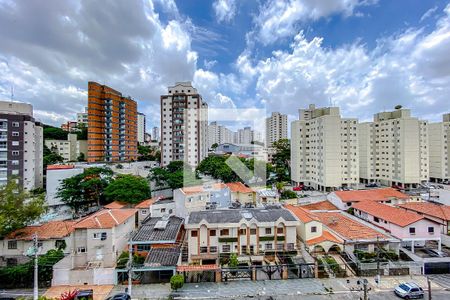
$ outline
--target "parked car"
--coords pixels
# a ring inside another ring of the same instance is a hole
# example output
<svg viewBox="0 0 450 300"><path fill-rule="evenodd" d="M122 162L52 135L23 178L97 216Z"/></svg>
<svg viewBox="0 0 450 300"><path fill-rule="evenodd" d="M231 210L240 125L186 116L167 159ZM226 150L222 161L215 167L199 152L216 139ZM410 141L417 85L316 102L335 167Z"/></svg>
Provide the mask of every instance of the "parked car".
<svg viewBox="0 0 450 300"><path fill-rule="evenodd" d="M86 290L82 290L78 291L74 299L77 300L93 300L93 291L92 289L88 289Z"/></svg>
<svg viewBox="0 0 450 300"><path fill-rule="evenodd" d="M398 185L392 185L392 188L399 190L403 190L404 188Z"/></svg>
<svg viewBox="0 0 450 300"><path fill-rule="evenodd" d="M443 179L442 184L449 185L450 183L450 181L448 180L444 180Z"/></svg>
<svg viewBox="0 0 450 300"><path fill-rule="evenodd" d="M378 187L378 184L373 182L371 183L369 183L364 186L366 187Z"/></svg>
<svg viewBox="0 0 450 300"><path fill-rule="evenodd" d="M131 298L129 294L125 293L118 293L110 297L106 298L106 300L130 300Z"/></svg>
<svg viewBox="0 0 450 300"><path fill-rule="evenodd" d="M424 249L424 253L425 252L432 257L446 257L448 256L445 252L439 251L435 249Z"/></svg>
<svg viewBox="0 0 450 300"><path fill-rule="evenodd" d="M299 185L301 186L297 186L293 187L293 191L302 191L303 190L303 186Z"/></svg>
<svg viewBox="0 0 450 300"><path fill-rule="evenodd" d="M400 297L405 299L422 298L424 297L424 292L422 288L420 286L413 282L409 283L403 283L397 286L394 290L395 294Z"/></svg>

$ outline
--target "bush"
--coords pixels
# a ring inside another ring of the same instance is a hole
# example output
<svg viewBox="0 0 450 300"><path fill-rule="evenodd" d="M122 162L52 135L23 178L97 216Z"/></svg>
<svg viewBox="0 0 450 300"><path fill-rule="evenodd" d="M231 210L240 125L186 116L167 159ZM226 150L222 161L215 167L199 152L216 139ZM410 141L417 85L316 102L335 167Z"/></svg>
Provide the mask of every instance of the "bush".
<svg viewBox="0 0 450 300"><path fill-rule="evenodd" d="M238 266L239 262L236 254L234 253L230 255L230 257L228 265L231 268L236 268Z"/></svg>
<svg viewBox="0 0 450 300"><path fill-rule="evenodd" d="M176 291L184 285L184 279L183 275L179 274L178 274L171 276L170 281L171 289Z"/></svg>

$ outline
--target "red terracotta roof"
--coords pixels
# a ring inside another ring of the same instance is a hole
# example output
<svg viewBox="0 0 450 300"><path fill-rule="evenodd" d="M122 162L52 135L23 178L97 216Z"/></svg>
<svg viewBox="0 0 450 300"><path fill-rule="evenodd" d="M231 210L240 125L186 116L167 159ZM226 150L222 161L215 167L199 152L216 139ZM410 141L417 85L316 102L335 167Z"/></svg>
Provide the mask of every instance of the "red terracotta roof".
<svg viewBox="0 0 450 300"><path fill-rule="evenodd" d="M310 210L338 210L338 208L332 204L332 203L327 200L319 202L303 205L301 205L302 208Z"/></svg>
<svg viewBox="0 0 450 300"><path fill-rule="evenodd" d="M118 209L123 208L128 205L127 204L119 201L114 201L104 206L104 208L109 209Z"/></svg>
<svg viewBox="0 0 450 300"><path fill-rule="evenodd" d="M141 202L135 206L135 208L140 209L147 209L154 203L162 197L154 197L149 199L148 199Z"/></svg>
<svg viewBox="0 0 450 300"><path fill-rule="evenodd" d="M313 245L318 244L325 241L329 241L335 243L340 243L344 242L340 239L331 234L329 231L323 230L322 235L316 238L311 239L306 241L307 244L309 245Z"/></svg>
<svg viewBox="0 0 450 300"><path fill-rule="evenodd" d="M47 170L51 170L64 169L73 169L74 167L74 165L48 165L47 168Z"/></svg>
<svg viewBox="0 0 450 300"><path fill-rule="evenodd" d="M91 215L86 217L74 225L74 228L86 228L90 229L99 228L112 228L118 225L123 223L130 218L134 216L137 211L136 209L102 209Z"/></svg>
<svg viewBox="0 0 450 300"><path fill-rule="evenodd" d="M389 237L364 224L358 221L346 216L340 212L315 212L314 214L319 218L322 223L326 226L333 232L345 239L352 240L367 240L376 239L378 235L378 237L382 239Z"/></svg>
<svg viewBox="0 0 450 300"><path fill-rule="evenodd" d="M218 265L214 264L209 264L207 265L180 265L176 268L178 272L182 272L187 271L187 272L192 271L212 271L217 270L219 269Z"/></svg>
<svg viewBox="0 0 450 300"><path fill-rule="evenodd" d="M425 218L424 217L416 213L411 212L395 207L375 202L362 201L353 205L353 208L367 213L371 215L382 219L399 226L404 227L408 225L418 221Z"/></svg>
<svg viewBox="0 0 450 300"><path fill-rule="evenodd" d="M404 208L408 210L412 210L423 214L426 215L432 216L443 220L450 221L450 206L444 205L440 205L432 203L426 202L423 202L419 203L407 203L400 205L399 206L399 207Z"/></svg>
<svg viewBox="0 0 450 300"><path fill-rule="evenodd" d="M367 200L374 201L385 201L389 200L393 198L404 199L408 199L409 196L395 189L391 188L381 188L377 189L365 190L341 191L334 192L341 200L343 202L358 202Z"/></svg>
<svg viewBox="0 0 450 300"><path fill-rule="evenodd" d="M304 223L307 223L313 221L319 221L319 219L312 213L306 209L302 208L304 207L289 205L284 206L293 213L298 219Z"/></svg>
<svg viewBox="0 0 450 300"><path fill-rule="evenodd" d="M234 182L230 183L226 183L226 185L230 190L232 192L249 193L253 193L254 191L250 188L244 185L243 183L239 182Z"/></svg>
<svg viewBox="0 0 450 300"><path fill-rule="evenodd" d="M7 239L28 240L32 240L33 235L36 233L39 240L54 239L62 238L68 236L74 229L74 225L77 221L53 221L39 225L34 225L25 227L14 231L6 236Z"/></svg>

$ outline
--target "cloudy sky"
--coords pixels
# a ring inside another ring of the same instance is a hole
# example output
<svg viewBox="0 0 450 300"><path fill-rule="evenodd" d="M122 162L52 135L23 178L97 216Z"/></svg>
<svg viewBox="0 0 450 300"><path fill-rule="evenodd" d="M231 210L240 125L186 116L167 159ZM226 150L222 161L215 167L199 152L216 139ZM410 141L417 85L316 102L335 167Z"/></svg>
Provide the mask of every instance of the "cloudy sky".
<svg viewBox="0 0 450 300"><path fill-rule="evenodd" d="M412 109L414 115L437 122L443 112L450 112L450 5L448 1L422 0L284 0L253 1L223 0L145 0L84 1L36 0L22 1L0 0L0 99L10 99L12 86L15 100L33 103L36 117L46 123L56 125L71 119L87 105L87 81L106 84L138 100L140 110L148 116L148 127L159 124L159 96L176 81L192 81L212 108L259 108L287 113L291 119L296 118L298 109L312 103L320 106L332 104L340 107L344 116L369 120L375 112L390 109L398 103Z"/></svg>

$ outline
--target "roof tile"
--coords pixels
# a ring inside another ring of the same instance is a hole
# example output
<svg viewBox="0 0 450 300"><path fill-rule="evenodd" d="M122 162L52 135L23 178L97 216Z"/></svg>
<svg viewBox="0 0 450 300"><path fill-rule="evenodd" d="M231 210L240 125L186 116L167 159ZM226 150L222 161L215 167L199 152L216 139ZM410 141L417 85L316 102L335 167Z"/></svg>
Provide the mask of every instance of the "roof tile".
<svg viewBox="0 0 450 300"><path fill-rule="evenodd" d="M363 201L353 205L353 208L367 213L371 215L382 219L399 226L404 227L408 225L418 221L425 218L417 213L409 212L399 208L375 202L371 202Z"/></svg>
<svg viewBox="0 0 450 300"><path fill-rule="evenodd" d="M450 221L450 206L444 205L440 205L432 203L427 202L423 202L421 203L407 203L400 205L399 206L399 207L414 211L431 216L439 218L443 220Z"/></svg>
<svg viewBox="0 0 450 300"><path fill-rule="evenodd" d="M127 220L135 215L137 211L136 209L102 209L91 215L84 218L74 225L74 228L86 228L90 229L101 228L112 228L118 225L123 223Z"/></svg>
<svg viewBox="0 0 450 300"><path fill-rule="evenodd" d="M395 189L391 188L381 188L377 189L365 190L341 191L334 192L341 200L343 202L358 202L367 200L374 201L385 201L389 200L393 198L404 199L408 199L409 196Z"/></svg>

